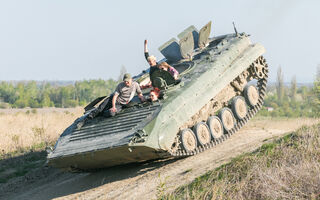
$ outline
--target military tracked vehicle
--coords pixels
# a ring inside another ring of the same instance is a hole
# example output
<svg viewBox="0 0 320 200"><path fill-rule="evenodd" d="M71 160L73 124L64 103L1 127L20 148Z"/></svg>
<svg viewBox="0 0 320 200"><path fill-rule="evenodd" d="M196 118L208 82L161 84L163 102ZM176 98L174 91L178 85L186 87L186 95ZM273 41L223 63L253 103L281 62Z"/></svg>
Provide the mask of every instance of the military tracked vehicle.
<svg viewBox="0 0 320 200"><path fill-rule="evenodd" d="M155 102L141 102L133 100L134 104L130 107L124 109L114 117L108 118L100 116L86 122L80 129L77 124L87 118L88 115L96 109L95 105L104 100L100 97L85 108L86 112L62 133L51 153L48 154L48 164L52 166L67 169L75 169L86 170L143 161L160 158L191 156L211 148L227 139L234 134L252 118L262 106L265 94L268 74L268 65L262 55L265 51L263 45L250 43L249 35L237 32L219 36L209 37L211 29L211 21L198 31L193 25L189 27L178 35L179 41L174 38L162 45L159 49L164 56L164 60L180 72L179 81L174 80L168 72L160 70L150 76L147 70L133 78L142 85L152 80L154 87L160 88L163 94L162 98ZM143 89L144 96L148 96L150 89Z"/></svg>

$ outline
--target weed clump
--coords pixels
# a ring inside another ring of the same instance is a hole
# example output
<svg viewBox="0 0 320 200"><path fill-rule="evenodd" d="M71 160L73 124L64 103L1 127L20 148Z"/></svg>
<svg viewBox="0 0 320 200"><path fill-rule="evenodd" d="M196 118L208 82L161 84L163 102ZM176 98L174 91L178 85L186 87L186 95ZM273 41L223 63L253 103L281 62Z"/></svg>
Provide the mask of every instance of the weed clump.
<svg viewBox="0 0 320 200"><path fill-rule="evenodd" d="M37 109L34 109L34 107L31 111L32 114L37 114Z"/></svg>

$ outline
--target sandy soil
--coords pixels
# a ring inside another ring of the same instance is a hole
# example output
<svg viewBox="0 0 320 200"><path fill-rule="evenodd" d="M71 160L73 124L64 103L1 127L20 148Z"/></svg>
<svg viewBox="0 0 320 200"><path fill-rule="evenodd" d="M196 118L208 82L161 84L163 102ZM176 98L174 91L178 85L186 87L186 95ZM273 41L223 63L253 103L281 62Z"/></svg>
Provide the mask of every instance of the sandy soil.
<svg viewBox="0 0 320 200"><path fill-rule="evenodd" d="M28 174L28 176L19 178L8 183L0 190L0 198L7 199L51 199L55 198L60 199L156 199L158 194L161 189L165 189L165 192L169 192L180 186L190 182L207 171L212 170L229 161L233 158L245 152L249 152L254 150L269 139L274 138L289 132L295 130L303 125L310 125L319 122L319 120L311 119L303 119L255 119L250 122L236 134L223 143L207 151L191 157L177 160L171 159L145 162L145 163L127 165L114 167L91 173L74 173L62 172L56 169L44 167ZM160 183L164 183L164 187L160 187Z"/></svg>

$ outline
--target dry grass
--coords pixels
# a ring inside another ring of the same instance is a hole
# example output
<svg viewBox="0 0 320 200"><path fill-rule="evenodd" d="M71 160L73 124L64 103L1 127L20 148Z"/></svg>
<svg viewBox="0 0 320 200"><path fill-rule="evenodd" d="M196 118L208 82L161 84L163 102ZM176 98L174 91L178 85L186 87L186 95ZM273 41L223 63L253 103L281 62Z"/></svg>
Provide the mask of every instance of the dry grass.
<svg viewBox="0 0 320 200"><path fill-rule="evenodd" d="M44 109L0 109L0 138L1 136L0 145L0 154L5 154L23 149L33 148L36 145L40 145L53 144L65 128L67 128L77 117L81 116L83 112L82 108L65 109L51 108Z"/></svg>
<svg viewBox="0 0 320 200"><path fill-rule="evenodd" d="M305 127L292 134L290 134L281 139L265 145L255 152L241 156L235 159L228 164L221 167L198 178L191 184L180 188L169 195L161 198L164 199L320 199L320 125L305 128Z"/></svg>

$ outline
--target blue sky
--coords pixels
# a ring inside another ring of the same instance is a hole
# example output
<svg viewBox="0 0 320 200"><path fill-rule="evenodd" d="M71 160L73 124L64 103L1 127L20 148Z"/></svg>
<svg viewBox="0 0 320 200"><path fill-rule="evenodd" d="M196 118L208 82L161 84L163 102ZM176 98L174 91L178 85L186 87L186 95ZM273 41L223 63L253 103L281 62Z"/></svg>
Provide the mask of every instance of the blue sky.
<svg viewBox="0 0 320 200"><path fill-rule="evenodd" d="M213 22L211 36L219 35L233 32L232 22L235 22L239 32L245 32L252 35L252 41L262 43L267 49L266 57L271 70L271 81L274 81L278 67L281 66L285 75L285 81L290 81L295 74L298 82L312 82L315 74L317 65L320 64L320 39L320 1L279 0L209 1L195 1L183 0L171 1L167 0L159 1L108 1L94 0L90 1L76 0L0 0L0 80L72 80L117 78L122 64L131 74L136 74L148 67L143 55L143 39L149 39L149 51L161 60L162 56L157 50L160 45L178 34L188 26L194 25L199 29L209 21Z"/></svg>

